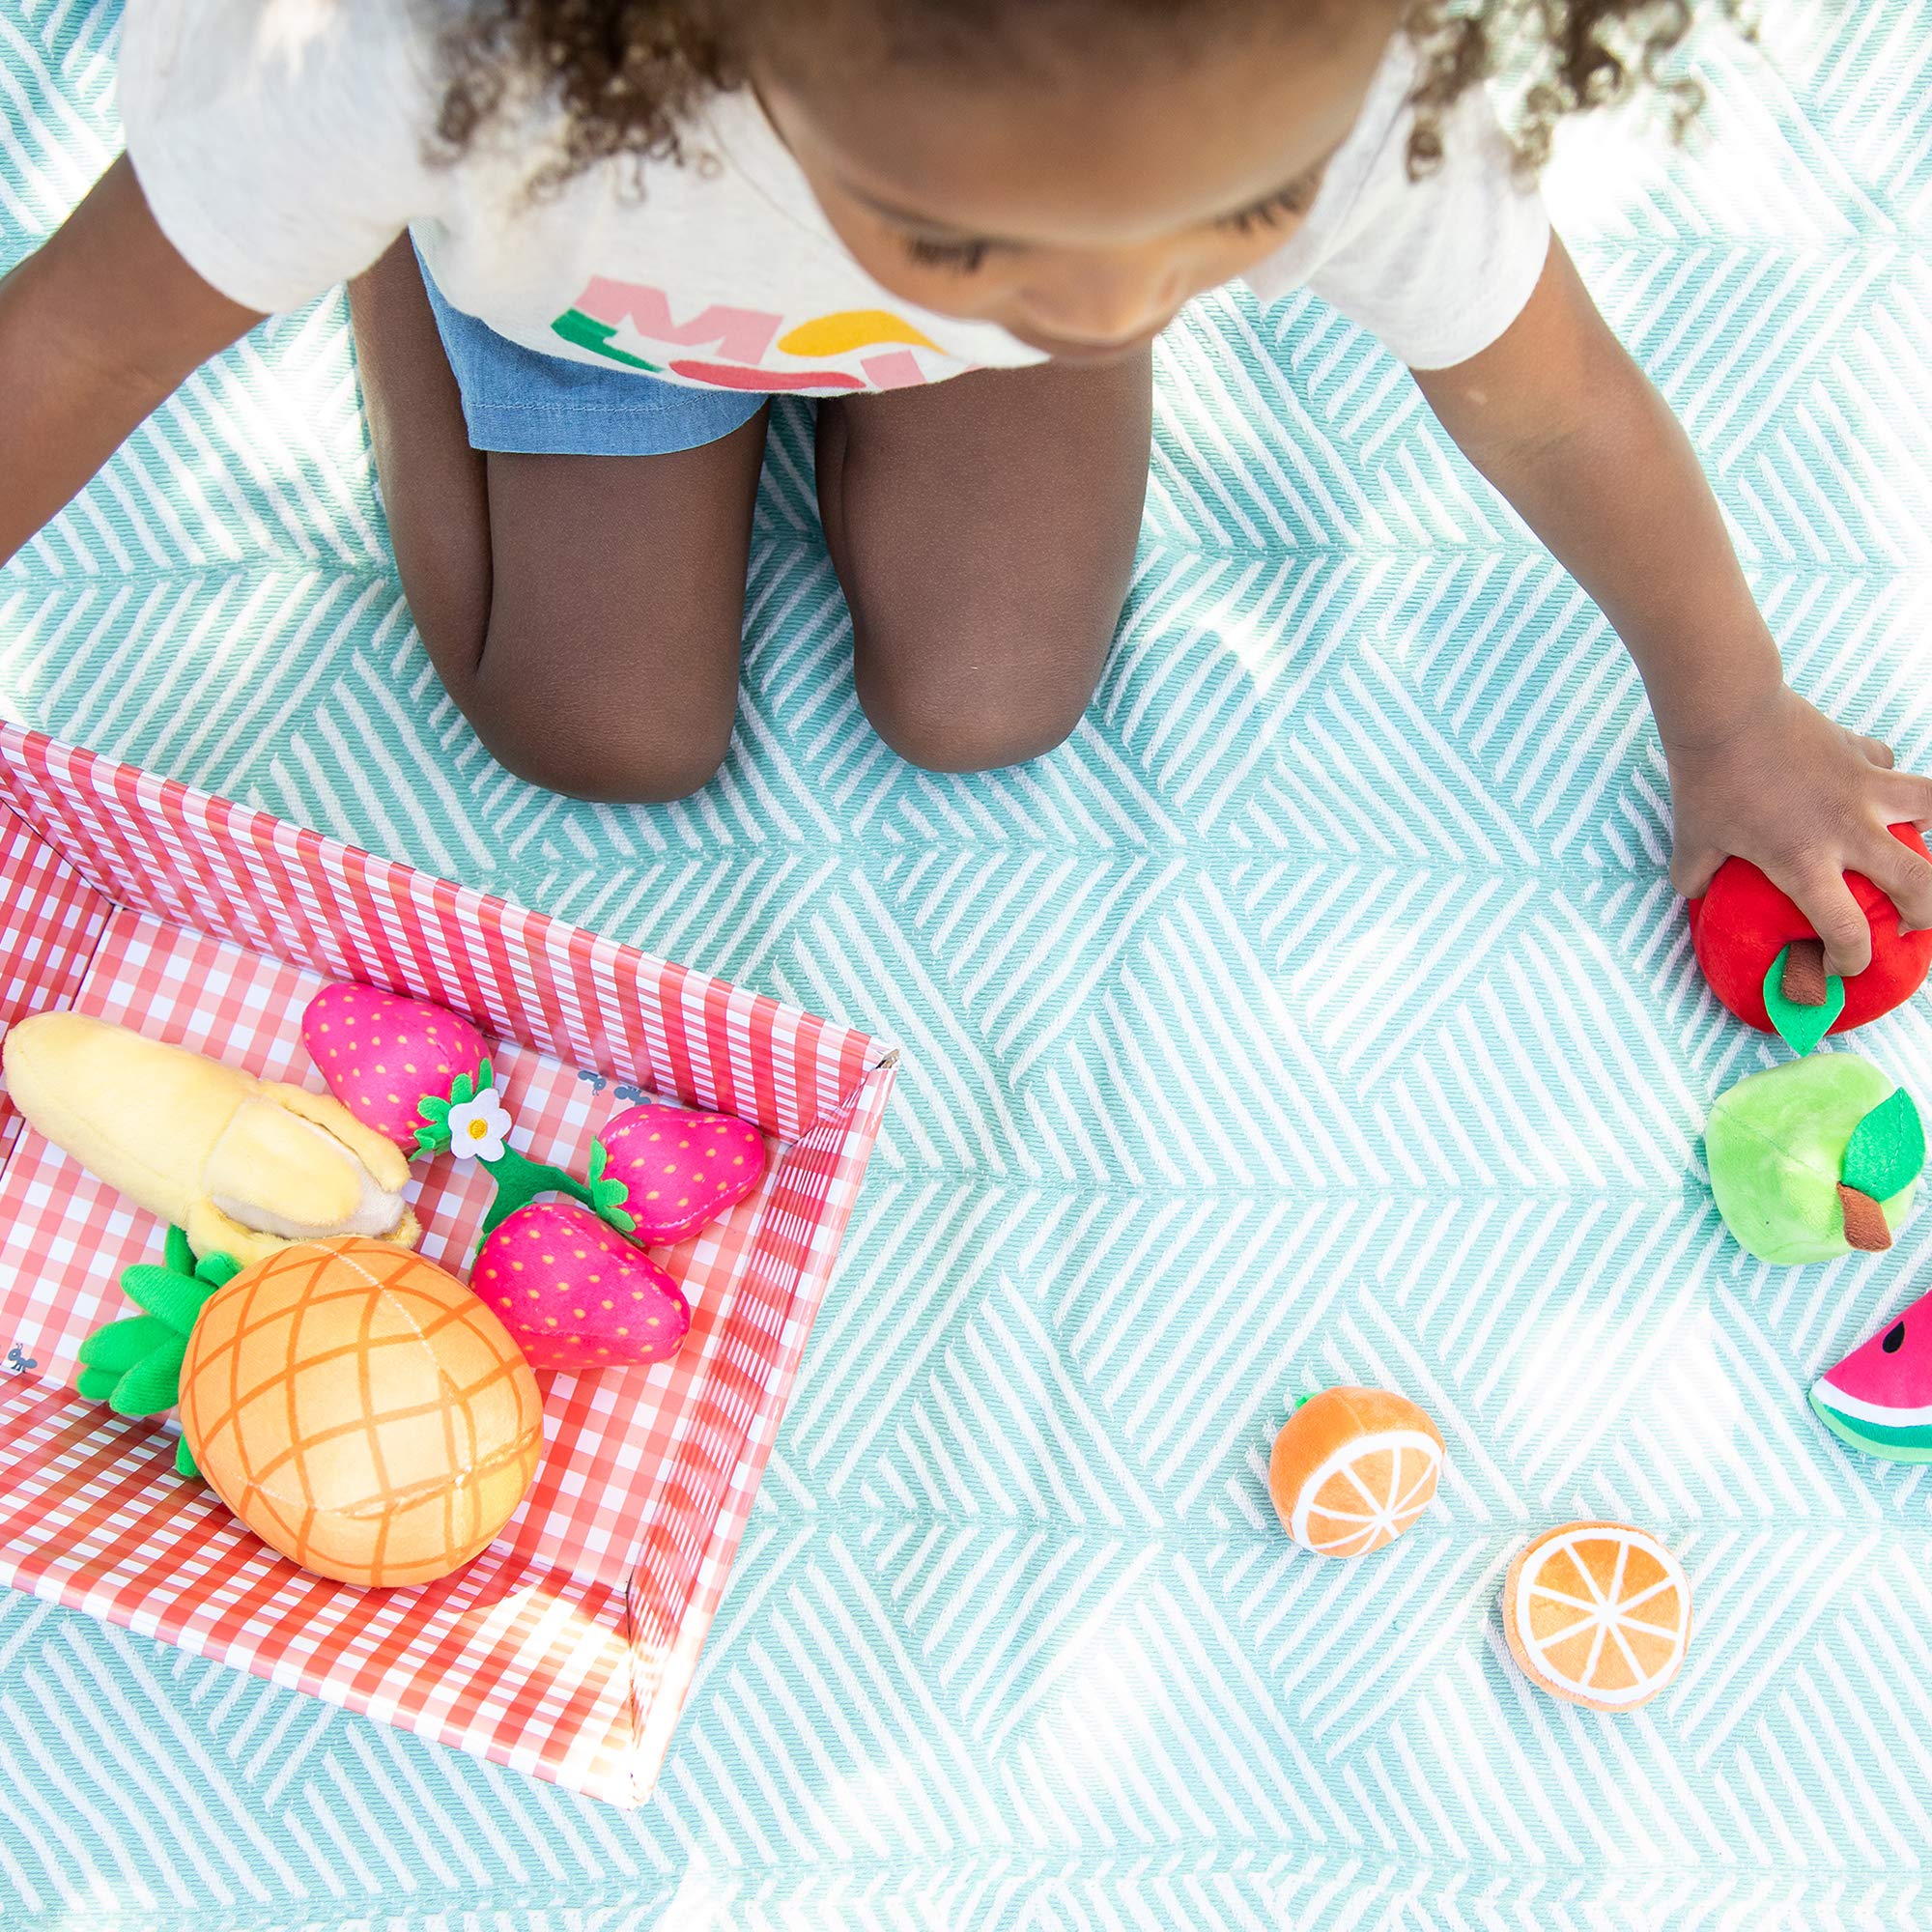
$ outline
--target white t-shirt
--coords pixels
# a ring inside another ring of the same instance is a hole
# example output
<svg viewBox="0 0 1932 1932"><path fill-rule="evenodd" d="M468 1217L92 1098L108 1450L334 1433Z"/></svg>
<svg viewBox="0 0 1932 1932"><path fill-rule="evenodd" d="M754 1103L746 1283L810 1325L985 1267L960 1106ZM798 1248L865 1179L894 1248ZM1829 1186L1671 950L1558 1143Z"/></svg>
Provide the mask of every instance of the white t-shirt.
<svg viewBox="0 0 1932 1932"><path fill-rule="evenodd" d="M712 99L689 131L686 147L717 164L647 164L640 195L616 167L600 165L541 199L524 191L555 129L554 112L531 109L512 128L492 124L458 161L439 164L425 150L444 85L433 25L452 13L415 0L126 0L119 94L130 160L159 226L192 268L230 299L266 313L294 307L365 268L408 226L448 300L526 348L692 385L827 394L894 387L1044 359L996 325L943 317L893 296L851 259L749 89ZM1445 120L1443 166L1413 185L1405 168L1414 55L1399 36L1300 227L1246 278L1264 299L1309 286L1415 367L1450 366L1492 343L1520 313L1544 265L1549 231L1540 197L1512 181L1506 148L1483 92L1472 89Z"/></svg>

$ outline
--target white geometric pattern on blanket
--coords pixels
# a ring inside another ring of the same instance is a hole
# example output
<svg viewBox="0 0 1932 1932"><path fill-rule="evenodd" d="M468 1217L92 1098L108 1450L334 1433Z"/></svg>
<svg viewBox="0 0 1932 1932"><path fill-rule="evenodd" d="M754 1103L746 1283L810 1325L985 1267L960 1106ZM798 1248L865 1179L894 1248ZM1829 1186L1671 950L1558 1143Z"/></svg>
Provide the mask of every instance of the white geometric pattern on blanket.
<svg viewBox="0 0 1932 1932"><path fill-rule="evenodd" d="M1921 1922L1932 1809L1932 1625L1926 1476L1846 1455L1805 1414L1805 1380L1925 1285L1932 1215L1882 1259L1784 1275L1753 1264L1721 1236L1702 1185L1696 1133L1708 1096L1769 1056L1699 990L1667 887L1664 778L1633 673L1595 613L1449 449L1399 370L1330 314L1210 299L1161 347L1158 442L1135 594L1104 692L1068 748L1026 772L954 781L897 766L856 712L845 620L811 512L803 412L781 407L754 545L742 727L724 776L695 802L641 813L536 795L494 769L428 676L389 568L339 298L272 323L192 383L0 581L0 700L13 715L897 1037L907 1072L655 1804L625 1817L29 1600L0 1602L0 1881L19 1925L687 1927L1837 1927ZM1932 611L1932 8L1889 0L1775 21L1773 54L1712 53L1712 144L1672 158L1579 134L1555 189L1584 272L1697 437L1798 683L1932 766L1925 626ZM1615 1725L1536 1697L1509 1666L1492 1605L1524 1530L1576 1515L1631 1516L1669 1538L1694 1577L1698 1634L1672 1695ZM1297 1392L1343 1378L1404 1387L1441 1424L1451 1453L1440 1504L1398 1548L1356 1569L1295 1555L1274 1526L1263 1484L1268 1435ZM15 0L0 10L0 260L47 231L111 153L112 7ZM1872 1055L1932 1093L1932 1011L1921 1003L1872 1030Z"/></svg>

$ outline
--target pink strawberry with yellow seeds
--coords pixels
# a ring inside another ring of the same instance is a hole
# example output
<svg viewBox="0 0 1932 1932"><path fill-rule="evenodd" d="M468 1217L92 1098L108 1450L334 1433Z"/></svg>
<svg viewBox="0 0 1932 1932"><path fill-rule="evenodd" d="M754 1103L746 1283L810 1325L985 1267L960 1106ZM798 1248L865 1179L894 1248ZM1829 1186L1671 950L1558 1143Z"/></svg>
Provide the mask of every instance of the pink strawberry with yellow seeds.
<svg viewBox="0 0 1932 1932"><path fill-rule="evenodd" d="M519 1208L488 1236L469 1273L470 1290L497 1314L535 1370L582 1371L659 1362L676 1353L690 1330L691 1309L677 1281L607 1224L572 1201L541 1201Z"/></svg>
<svg viewBox="0 0 1932 1932"><path fill-rule="evenodd" d="M447 1096L455 1080L487 1066L489 1049L478 1030L467 1020L440 1007L358 983L338 983L324 989L304 1009L301 1028L304 1044L337 1098L366 1126L412 1151L418 1150L419 1101L426 1096Z"/></svg>
<svg viewBox="0 0 1932 1932"><path fill-rule="evenodd" d="M612 1118L597 1138L609 1157L604 1176L624 1183L623 1208L634 1220L633 1239L649 1246L675 1243L723 1214L755 1188L766 1170L765 1145L755 1126L732 1117L643 1102Z"/></svg>

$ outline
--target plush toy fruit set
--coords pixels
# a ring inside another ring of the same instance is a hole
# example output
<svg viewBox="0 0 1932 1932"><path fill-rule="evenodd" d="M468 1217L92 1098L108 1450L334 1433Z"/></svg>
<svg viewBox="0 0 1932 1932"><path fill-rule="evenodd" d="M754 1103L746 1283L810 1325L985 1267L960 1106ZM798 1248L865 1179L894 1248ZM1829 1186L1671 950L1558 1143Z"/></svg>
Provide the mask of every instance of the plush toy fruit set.
<svg viewBox="0 0 1932 1932"><path fill-rule="evenodd" d="M1516 1557L1503 1583L1502 1616L1509 1651L1531 1684L1554 1696L1605 1713L1634 1709L1666 1689L1682 1663L1690 1634L1690 1583L1675 1556L1645 1530L1613 1523L1577 1521L1545 1531ZM1354 1559L1383 1549L1413 1526L1435 1497L1446 1457L1442 1435L1425 1412L1400 1393L1341 1385L1304 1399L1275 1437L1267 1483L1276 1513L1295 1545L1320 1555Z"/></svg>
<svg viewBox="0 0 1932 1932"><path fill-rule="evenodd" d="M337 1100L284 1084L263 1081L179 1046L153 1041L123 1027L67 1010L21 1018L6 1034L5 1067L10 1096L19 1111L45 1138L151 1213L185 1230L197 1252L224 1252L242 1261L257 1260L288 1242L339 1234L370 1235L413 1247L421 1231L401 1194L409 1174L402 1155Z"/></svg>
<svg viewBox="0 0 1932 1932"><path fill-rule="evenodd" d="M179 1407L178 1470L204 1478L233 1512L269 1546L313 1573L367 1587L432 1581L471 1561L502 1528L527 1491L543 1452L541 1401L527 1361L495 1315L455 1277L397 1244L353 1236L284 1245L243 1269L226 1255L195 1258L183 1232L170 1229L164 1265L128 1268L122 1285L143 1312L99 1327L82 1346L79 1391L133 1417Z"/></svg>
<svg viewBox="0 0 1932 1932"><path fill-rule="evenodd" d="M690 1308L679 1285L640 1246L679 1242L750 1195L765 1172L765 1146L754 1127L727 1116L639 1103L612 1119L591 1144L585 1179L525 1157L508 1139L513 1125L480 1033L442 1009L359 984L327 988L303 1012L303 1040L337 1097L361 1123L426 1157L444 1151L483 1165L495 1190L470 1285L500 1316L536 1368L565 1370L654 1363L675 1352L690 1328Z"/></svg>
<svg viewBox="0 0 1932 1932"><path fill-rule="evenodd" d="M1755 867L1734 858L1721 867L1705 896L1689 907L1696 957L1722 1004L1753 1026L1776 1032L1800 1059L1747 1077L1719 1098L1707 1122L1705 1144L1713 1193L1725 1226L1750 1254L1769 1263L1800 1264L1887 1249L1918 1202L1926 1141L1915 1101L1874 1065L1847 1053L1809 1058L1827 1034L1846 1030L1895 1008L1922 985L1932 959L1932 932L1902 934L1891 901L1861 874L1845 880L1871 925L1872 964L1848 980L1827 972L1824 947L1795 904ZM1923 857L1925 848L1915 827L1892 827L1892 835Z"/></svg>
<svg viewBox="0 0 1932 1932"><path fill-rule="evenodd" d="M763 1138L741 1120L641 1102L615 1117L591 1145L584 1179L519 1153L484 1038L469 1021L435 1006L358 984L330 986L304 1010L302 1037L333 1097L266 1081L105 1022L63 1011L17 1021L6 1039L8 1089L24 1119L84 1166L169 1223L163 1263L128 1268L122 1286L139 1312L102 1324L81 1345L78 1392L133 1418L179 1408L178 1471L207 1483L266 1544L317 1574L371 1588L430 1581L470 1562L504 1526L529 1488L542 1455L542 1408L532 1368L582 1371L664 1362L685 1343L692 1314L681 1286L643 1247L681 1241L749 1196L766 1171ZM403 1198L409 1156L444 1153L482 1163L495 1188L469 1287L411 1251L421 1230Z"/></svg>
<svg viewBox="0 0 1932 1932"><path fill-rule="evenodd" d="M1926 1147L1920 1118L1912 1097L1868 1062L1849 1053L1833 1053L1802 1060L1748 1076L1719 1097L1704 1130L1707 1164L1719 1211L1738 1242L1761 1261L1790 1264L1827 1261L1855 1251L1883 1252L1918 1206Z"/></svg>
<svg viewBox="0 0 1932 1932"><path fill-rule="evenodd" d="M1798 979L1787 998L1805 991L1807 976L1824 1003L1822 951L1816 932L1801 909L1755 866L1732 857L1719 868L1703 897L1690 902L1689 917L1696 958L1715 994L1731 1012L1762 1032L1777 1031L1764 992L1773 966L1789 948L1798 951ZM1867 970L1841 983L1842 1001L1827 1023L1831 1031L1848 1031L1895 1009L1918 991L1932 970L1932 930L1901 934L1896 908L1878 887L1859 873L1846 873L1845 881L1871 927L1872 957ZM1890 826L1891 836L1922 858L1928 855L1923 839L1912 824Z"/></svg>
<svg viewBox="0 0 1932 1932"><path fill-rule="evenodd" d="M1721 1003L1753 1026L1776 1031L1800 1059L1744 1079L1717 1101L1706 1128L1707 1163L1719 1214L1740 1243L1761 1260L1788 1264L1826 1261L1856 1251L1884 1252L1919 1204L1927 1142L1918 1105L1876 1067L1850 1053L1807 1057L1828 1032L1845 1031L1898 1007L1923 984L1932 962L1932 931L1902 934L1894 905L1870 880L1848 872L1845 880L1871 926L1872 959L1867 970L1846 980L1827 973L1822 946L1795 904L1753 867L1732 858L1690 911L1695 953ZM1809 1405L1828 1429L1847 1444L1879 1459L1908 1463L1932 1462L1932 1294L1928 1293L1816 1380ZM1915 827L1897 824L1890 834L1922 858L1927 848Z"/></svg>
<svg viewBox="0 0 1932 1932"><path fill-rule="evenodd" d="M1677 1675L1688 1646L1691 1610L1690 1583L1677 1558L1646 1531L1624 1524L1582 1520L1545 1531L1515 1558L1503 1589L1503 1626L1510 1652L1530 1682L1555 1697L1600 1711L1631 1711L1657 1696Z"/></svg>
<svg viewBox="0 0 1932 1932"><path fill-rule="evenodd" d="M1435 1498L1445 1454L1441 1435L1431 1419L1406 1397L1387 1391L1344 1385L1305 1398L1276 1437L1269 1464L1269 1490L1276 1510L1293 1540L1310 1551L1335 1557L1359 1557L1380 1549L1410 1528Z"/></svg>
<svg viewBox="0 0 1932 1932"><path fill-rule="evenodd" d="M1810 1390L1810 1406L1831 1432L1854 1448L1883 1460L1904 1463L1932 1463L1932 1293L1927 1293L1820 1378Z"/></svg>

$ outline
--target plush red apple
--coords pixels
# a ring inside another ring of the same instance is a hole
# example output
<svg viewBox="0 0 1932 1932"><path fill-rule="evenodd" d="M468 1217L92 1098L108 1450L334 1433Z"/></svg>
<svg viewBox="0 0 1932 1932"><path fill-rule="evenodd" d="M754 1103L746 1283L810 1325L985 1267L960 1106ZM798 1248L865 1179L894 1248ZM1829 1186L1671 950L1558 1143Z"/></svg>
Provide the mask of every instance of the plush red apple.
<svg viewBox="0 0 1932 1932"><path fill-rule="evenodd" d="M541 1201L519 1208L488 1236L470 1272L469 1288L497 1315L535 1369L579 1371L658 1362L677 1353L690 1328L691 1309L678 1282L607 1224L573 1201Z"/></svg>
<svg viewBox="0 0 1932 1932"><path fill-rule="evenodd" d="M1703 897L1690 902L1689 913L1696 959L1718 998L1735 1015L1761 1031L1774 1031L1764 995L1764 981L1780 952L1797 942L1817 937L1813 927L1795 902L1754 866L1733 856L1720 867ZM1871 925L1872 960L1867 970L1844 980L1845 1008L1829 1031L1837 1033L1851 1030L1898 1007L1920 988L1932 967L1932 930L1900 934L1897 911L1888 896L1862 874L1847 872L1846 883ZM1928 850L1915 826L1905 823L1890 826L1891 835L1923 858Z"/></svg>
<svg viewBox="0 0 1932 1932"><path fill-rule="evenodd" d="M359 1122L407 1149L416 1150L423 1122L417 1103L426 1096L446 1097L459 1076L475 1076L490 1055L482 1036L469 1021L430 1003L403 997L365 984L343 982L325 988L305 1009L301 1024L303 1043L333 1093Z"/></svg>
<svg viewBox="0 0 1932 1932"><path fill-rule="evenodd" d="M722 1214L754 1189L765 1170L765 1146L755 1126L728 1115L689 1111L647 1102L633 1106L612 1119L597 1137L609 1155L605 1177L624 1183L623 1210L635 1220L634 1239L648 1246L676 1243Z"/></svg>

